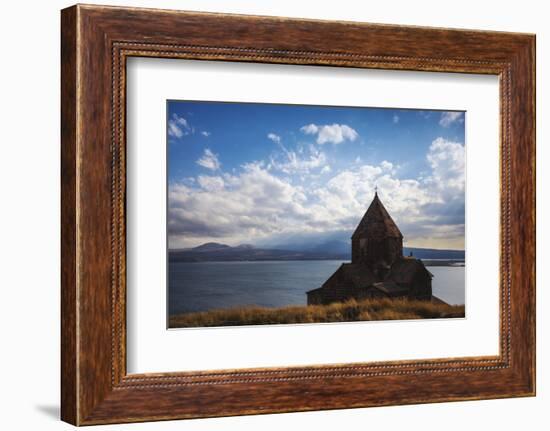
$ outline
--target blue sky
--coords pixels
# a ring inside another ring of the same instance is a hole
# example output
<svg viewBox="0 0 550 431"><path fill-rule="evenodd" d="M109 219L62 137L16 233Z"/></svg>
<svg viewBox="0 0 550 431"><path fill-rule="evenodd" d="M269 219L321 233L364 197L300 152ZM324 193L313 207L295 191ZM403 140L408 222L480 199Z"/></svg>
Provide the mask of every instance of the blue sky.
<svg viewBox="0 0 550 431"><path fill-rule="evenodd" d="M347 238L367 208L377 185L380 197L402 230L407 246L443 248L464 248L465 117L462 112L238 103L167 101L167 120L169 208L168 219L170 248L194 246L209 241L237 244L275 245L297 239L315 242L333 238Z"/></svg>

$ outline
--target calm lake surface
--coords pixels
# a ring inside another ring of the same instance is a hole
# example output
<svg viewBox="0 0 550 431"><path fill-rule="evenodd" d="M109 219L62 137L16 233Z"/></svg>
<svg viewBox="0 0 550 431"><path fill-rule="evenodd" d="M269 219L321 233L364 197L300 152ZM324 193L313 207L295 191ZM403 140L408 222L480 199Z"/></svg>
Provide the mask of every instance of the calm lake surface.
<svg viewBox="0 0 550 431"><path fill-rule="evenodd" d="M188 312L203 311L216 308L227 308L236 306L253 305L272 307L291 305L306 305L306 291L319 287L341 264L340 260L324 260L320 261L271 261L231 262L199 262L195 263L169 262L169 315ZM432 282L433 294L451 304L465 304L465 268L448 266L427 266L434 276Z"/></svg>

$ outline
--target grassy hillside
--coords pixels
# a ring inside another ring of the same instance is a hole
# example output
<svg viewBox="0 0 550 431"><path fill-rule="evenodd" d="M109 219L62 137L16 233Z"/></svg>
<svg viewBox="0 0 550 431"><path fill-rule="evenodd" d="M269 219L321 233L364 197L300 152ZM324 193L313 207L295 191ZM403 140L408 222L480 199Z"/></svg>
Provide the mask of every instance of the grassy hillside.
<svg viewBox="0 0 550 431"><path fill-rule="evenodd" d="M464 317L464 306L452 306L447 304L403 299L367 299L359 301L353 299L345 302L326 305L300 306L292 306L277 308L255 307L246 307L214 310L203 312L189 313L171 316L169 322L169 328L225 326L245 325L315 323L361 321L442 318Z"/></svg>

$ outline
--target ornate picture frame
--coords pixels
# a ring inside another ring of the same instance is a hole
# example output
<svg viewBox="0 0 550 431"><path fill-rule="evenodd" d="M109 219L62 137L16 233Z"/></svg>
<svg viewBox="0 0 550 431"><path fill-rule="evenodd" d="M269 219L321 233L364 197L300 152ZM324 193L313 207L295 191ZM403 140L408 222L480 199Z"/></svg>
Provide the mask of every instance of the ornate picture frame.
<svg viewBox="0 0 550 431"><path fill-rule="evenodd" d="M407 404L527 396L535 395L535 35L281 18L80 5L62 10L61 43L62 233L61 418L68 423L82 425ZM500 271L500 353L496 356L266 368L135 374L126 373L126 59L144 57L328 66L376 69L488 74L500 77L500 221Z"/></svg>

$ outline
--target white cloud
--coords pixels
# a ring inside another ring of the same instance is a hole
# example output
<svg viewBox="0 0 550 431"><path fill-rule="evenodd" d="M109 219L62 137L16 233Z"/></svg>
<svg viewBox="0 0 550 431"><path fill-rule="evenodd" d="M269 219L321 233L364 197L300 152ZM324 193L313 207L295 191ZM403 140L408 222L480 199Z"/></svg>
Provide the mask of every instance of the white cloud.
<svg viewBox="0 0 550 431"><path fill-rule="evenodd" d="M202 157L196 161L197 164L201 166L214 171L219 169L221 165L221 163L220 163L217 155L213 153L210 149L206 148Z"/></svg>
<svg viewBox="0 0 550 431"><path fill-rule="evenodd" d="M274 169L290 175L297 174L307 174L316 169L321 169L327 165L327 157L325 153L316 149L313 145L308 147L307 155L304 156L305 150L298 154L296 152L287 150L286 148L282 147L283 151L282 153L283 159L281 162L280 157L272 157L271 161L271 165Z"/></svg>
<svg viewBox="0 0 550 431"><path fill-rule="evenodd" d="M311 124L303 126L300 130L306 134L317 135L316 142L321 145L326 143L339 144L348 141L355 141L359 135L354 129L347 125L335 123L331 125L321 125Z"/></svg>
<svg viewBox="0 0 550 431"><path fill-rule="evenodd" d="M456 122L464 123L464 119L463 112L449 111L447 112L442 112L440 117L439 124L443 127L448 127L452 124Z"/></svg>
<svg viewBox="0 0 550 431"><path fill-rule="evenodd" d="M307 219L305 207L306 197L301 188L272 175L259 163L251 163L243 166L243 170L238 175L224 174L224 177L198 177L202 188L197 189L181 184L171 184L169 188L169 228L171 243L180 236L187 239L206 238L238 238L238 241L257 238L288 228L292 220L298 221Z"/></svg>
<svg viewBox="0 0 550 431"><path fill-rule="evenodd" d="M385 160L383 161L382 161L380 165L383 170L392 171L394 167L394 166L392 163Z"/></svg>
<svg viewBox="0 0 550 431"><path fill-rule="evenodd" d="M193 131L192 127L191 127L186 119L174 113L171 118L168 122L168 135L172 137L179 138L183 137L183 136L188 134Z"/></svg>
<svg viewBox="0 0 550 431"><path fill-rule="evenodd" d="M460 143L449 141L440 137L432 142L427 155L427 159L432 170L432 176L426 180L434 184L437 188L450 192L463 192L465 185L465 147Z"/></svg>
<svg viewBox="0 0 550 431"><path fill-rule="evenodd" d="M204 137L208 137L212 134L210 132L206 131L202 131L200 132Z"/></svg>
<svg viewBox="0 0 550 431"><path fill-rule="evenodd" d="M320 127L314 124L304 125L300 130L304 133L307 134L317 134L319 128Z"/></svg>
<svg viewBox="0 0 550 431"><path fill-rule="evenodd" d="M448 248L464 248L464 214L465 151L463 145L438 138L432 142L426 158L431 168L430 174L425 179L417 178L400 178L396 176L396 166L386 160L377 165L363 165L342 171L335 176L322 188L318 189L315 193L319 199L321 208L326 209L339 220L342 229L353 229L372 198L374 187L378 186L379 195L404 234L408 245L416 246Z"/></svg>
<svg viewBox="0 0 550 431"><path fill-rule="evenodd" d="M219 176L207 176L199 175L197 180L201 188L208 191L217 191L223 189L225 184L223 178Z"/></svg>
<svg viewBox="0 0 550 431"><path fill-rule="evenodd" d="M277 144L279 144L281 143L281 139L280 136L274 133L268 133L267 137L272 141Z"/></svg>
<svg viewBox="0 0 550 431"><path fill-rule="evenodd" d="M418 110L416 111L417 115L418 115L425 119L427 119L431 118L432 114L433 111L428 111Z"/></svg>
<svg viewBox="0 0 550 431"><path fill-rule="evenodd" d="M413 220L417 221L421 213L420 208L431 200L429 193L424 189L419 181L412 179L400 179L395 177L382 166L364 165L357 168L344 171L333 177L324 188L319 189L315 193L319 199L320 206L328 211L337 220L340 227L352 230L363 215L373 196L375 186L377 186L381 198L397 223L404 220Z"/></svg>
<svg viewBox="0 0 550 431"><path fill-rule="evenodd" d="M394 114L392 118L392 122L395 124L397 124L398 123L400 119L398 115L396 114Z"/></svg>
<svg viewBox="0 0 550 431"><path fill-rule="evenodd" d="M376 165L354 164L345 169L333 173L325 154L306 147L307 156L299 159L293 151L280 163L258 161L245 164L235 172L215 175L199 175L196 182L183 182L169 186L169 221L170 243L172 247L183 247L213 240L235 244L258 241L283 236L290 237L307 233L317 237L335 232L343 232L346 238L355 227L371 202L375 185L384 204L404 234L406 244L412 246L461 248L464 241L464 165L465 150L462 144L439 138L433 141L426 156L429 168L424 178L401 178L396 175L396 165L386 160ZM217 171L220 166L216 156L208 149L202 158L209 160L207 168ZM326 181L318 184L319 173L324 173ZM291 172L298 175L280 176L278 172L286 175Z"/></svg>

